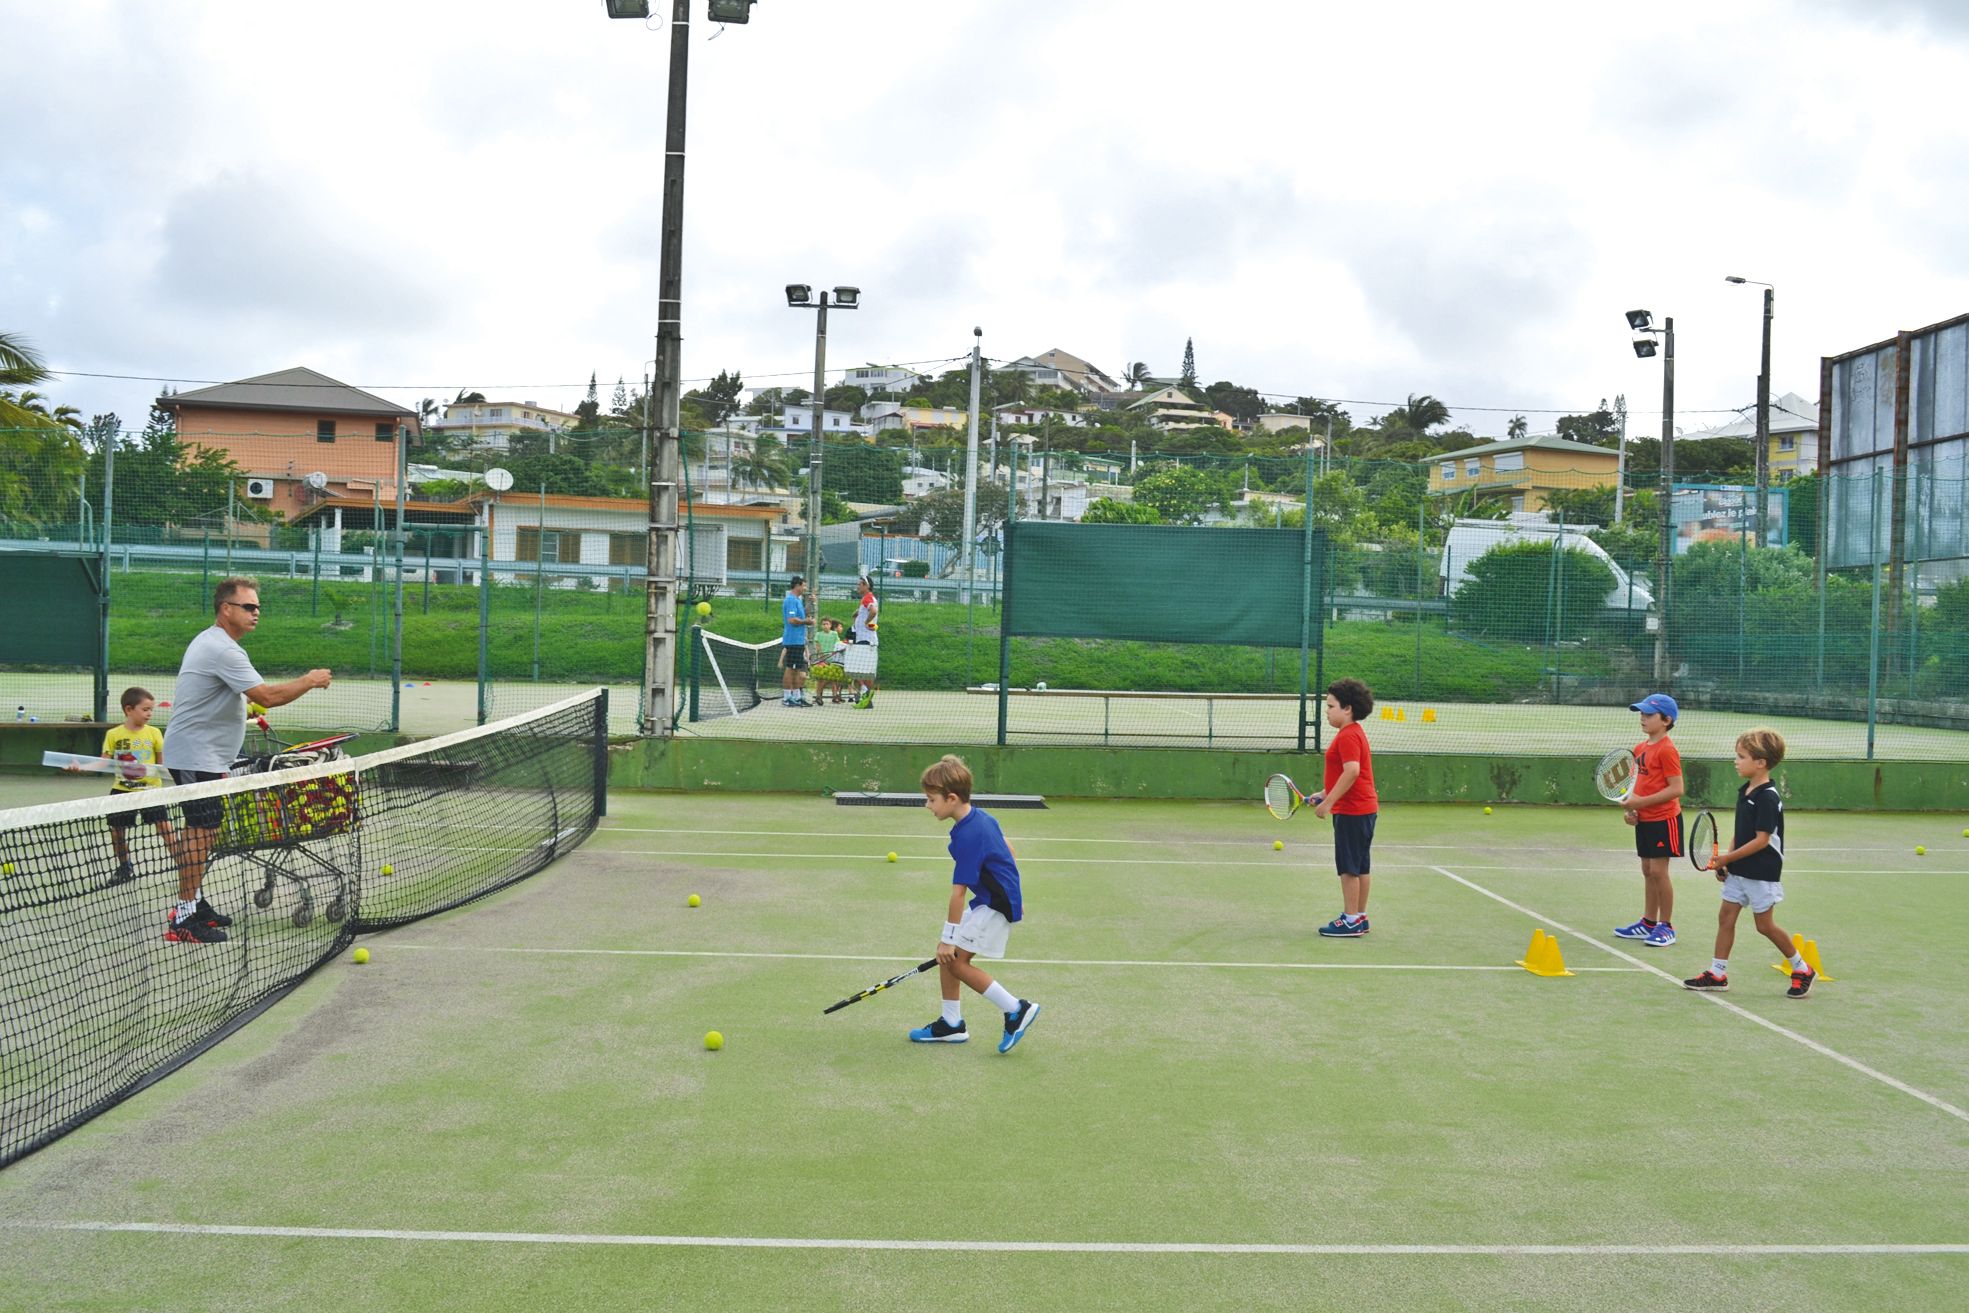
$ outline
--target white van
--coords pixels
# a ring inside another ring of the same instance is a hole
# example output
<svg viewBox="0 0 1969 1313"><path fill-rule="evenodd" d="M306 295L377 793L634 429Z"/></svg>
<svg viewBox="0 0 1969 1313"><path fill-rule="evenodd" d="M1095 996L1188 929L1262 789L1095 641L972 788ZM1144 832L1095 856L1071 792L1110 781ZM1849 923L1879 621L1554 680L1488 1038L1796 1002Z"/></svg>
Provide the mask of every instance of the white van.
<svg viewBox="0 0 1969 1313"><path fill-rule="evenodd" d="M1607 609L1646 616L1646 628L1651 632L1658 625L1651 588L1631 575L1586 534L1600 526L1566 524L1564 531L1541 512L1513 512L1505 520L1456 519L1447 535L1440 564L1443 597L1453 596L1471 577L1468 566L1485 553L1498 546L1520 542L1551 542L1557 539L1564 550L1581 551L1601 561L1611 572L1615 582L1604 603Z"/></svg>

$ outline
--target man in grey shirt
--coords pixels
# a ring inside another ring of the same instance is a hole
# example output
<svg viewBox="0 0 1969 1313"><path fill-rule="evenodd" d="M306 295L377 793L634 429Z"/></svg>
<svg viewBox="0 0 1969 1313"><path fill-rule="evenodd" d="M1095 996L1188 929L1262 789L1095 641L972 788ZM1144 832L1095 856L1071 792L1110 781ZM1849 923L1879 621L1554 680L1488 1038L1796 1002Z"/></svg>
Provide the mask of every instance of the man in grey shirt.
<svg viewBox="0 0 1969 1313"><path fill-rule="evenodd" d="M229 576L215 590L215 623L190 642L178 673L171 718L165 730L163 762L180 785L222 778L231 768L243 744L248 701L270 708L291 703L310 690L330 685L331 671L317 668L296 679L273 685L263 681L238 641L257 627L261 608L255 579ZM231 918L215 910L202 896L201 885L225 808L221 799L203 799L183 804L185 826L176 853L180 871L178 897L164 938L170 942L223 943Z"/></svg>

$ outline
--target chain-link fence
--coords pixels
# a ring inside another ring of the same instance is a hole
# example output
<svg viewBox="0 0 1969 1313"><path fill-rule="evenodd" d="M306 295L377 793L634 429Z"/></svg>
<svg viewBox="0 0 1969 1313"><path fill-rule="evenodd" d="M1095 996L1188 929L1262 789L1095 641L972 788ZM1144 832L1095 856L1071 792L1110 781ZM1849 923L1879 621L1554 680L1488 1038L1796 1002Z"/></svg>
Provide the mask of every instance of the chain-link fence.
<svg viewBox="0 0 1969 1313"><path fill-rule="evenodd" d="M1677 695L1696 748L1721 750L1751 720L1777 725L1800 756L1957 758L1969 744L1969 608L1961 478L1928 468L1798 477L1770 487L1760 545L1753 494L1736 470L1689 472L1669 499L1644 471L1530 468L1488 457L1374 462L1305 452L1108 454L1009 440L981 461L971 539L964 539L961 447L847 442L825 448L825 523L806 533L805 450L727 432L687 435L679 626L770 649L747 658L751 713L680 712L684 734L936 743L940 741L1297 746L1302 652L1296 641L1198 641L1189 627L1255 604L1299 614L1300 594L1255 568L1269 532L1320 538L1304 687L1354 675L1376 690L1376 743L1385 751L1576 752L1631 732L1628 702L1658 687ZM116 713L116 694L137 683L167 703L184 645L211 620L211 588L230 572L258 577L266 610L246 648L269 680L328 665L336 683L284 712L288 728L444 730L551 702L576 686L609 685L615 730L633 729L641 706L647 522L638 461L596 440L588 451L410 458L400 513L395 477L346 478L315 434L284 434L267 473L155 427L123 438L112 467L100 444L13 433L0 443L0 541L13 623L0 632L0 708L47 722ZM1208 532L1212 550L1163 559L1129 551L1085 571L1086 596L1059 595L1057 609L1083 613L1125 581L1155 596L1162 629L1109 636L1022 631L1017 578L1074 541L1007 528L1035 520L1068 534L1121 524ZM787 578L809 574L816 616L851 627L868 576L879 616L875 670L839 671L816 712L783 707L779 646ZM683 642L679 685L702 685L701 642ZM70 573L37 584L26 562Z"/></svg>

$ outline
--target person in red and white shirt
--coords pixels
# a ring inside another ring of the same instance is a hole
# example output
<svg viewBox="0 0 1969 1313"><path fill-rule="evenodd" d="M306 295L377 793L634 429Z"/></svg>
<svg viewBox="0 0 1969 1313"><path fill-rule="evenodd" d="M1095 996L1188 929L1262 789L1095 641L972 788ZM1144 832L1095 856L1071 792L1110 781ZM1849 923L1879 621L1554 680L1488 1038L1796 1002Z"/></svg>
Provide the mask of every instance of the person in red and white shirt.
<svg viewBox="0 0 1969 1313"><path fill-rule="evenodd" d="M1322 937L1362 937L1370 931L1366 910L1370 880L1372 842L1378 810L1369 743L1361 725L1373 708L1372 691L1358 679L1341 679L1330 685L1325 698L1325 720L1338 731L1326 751L1322 793L1314 800L1316 817L1333 819L1336 866L1343 892L1343 914L1318 929Z"/></svg>

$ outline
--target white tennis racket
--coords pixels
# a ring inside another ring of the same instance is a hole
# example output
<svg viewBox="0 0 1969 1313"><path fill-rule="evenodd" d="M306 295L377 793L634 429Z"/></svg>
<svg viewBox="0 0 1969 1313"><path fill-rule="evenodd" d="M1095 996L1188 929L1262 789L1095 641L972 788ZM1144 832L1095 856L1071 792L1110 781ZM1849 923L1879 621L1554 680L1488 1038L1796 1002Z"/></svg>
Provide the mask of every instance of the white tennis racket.
<svg viewBox="0 0 1969 1313"><path fill-rule="evenodd" d="M1595 784L1600 794L1610 802L1625 802L1632 794L1638 775L1637 763L1631 749L1619 748L1606 754L1595 769Z"/></svg>
<svg viewBox="0 0 1969 1313"><path fill-rule="evenodd" d="M1268 778L1264 790L1264 801L1269 811L1278 820L1288 820L1301 806L1318 805L1324 794L1316 794L1309 797L1301 792L1289 777L1281 773L1276 773Z"/></svg>
<svg viewBox="0 0 1969 1313"><path fill-rule="evenodd" d="M137 762L51 751L43 751L42 764L46 767L92 773L114 774L131 781L147 778L158 778L170 783L173 778L166 767Z"/></svg>

